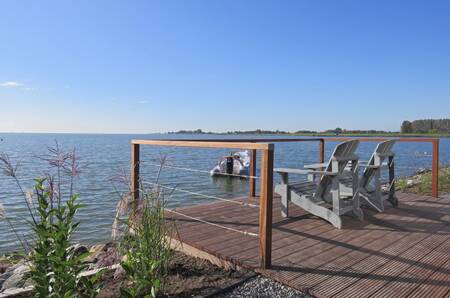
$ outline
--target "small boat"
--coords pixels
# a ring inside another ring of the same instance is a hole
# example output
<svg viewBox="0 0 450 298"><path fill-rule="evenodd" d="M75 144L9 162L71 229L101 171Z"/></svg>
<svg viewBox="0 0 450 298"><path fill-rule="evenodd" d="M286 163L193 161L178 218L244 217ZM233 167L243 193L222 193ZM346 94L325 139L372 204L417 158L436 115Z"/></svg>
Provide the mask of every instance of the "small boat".
<svg viewBox="0 0 450 298"><path fill-rule="evenodd" d="M243 151L239 152L232 153L228 156L223 157L219 160L217 165L210 171L210 176L221 176L219 175L226 176L248 176L249 172L250 160L250 156L248 151Z"/></svg>
<svg viewBox="0 0 450 298"><path fill-rule="evenodd" d="M415 154L416 157L423 157L432 156L432 155L425 151L423 152L416 151Z"/></svg>

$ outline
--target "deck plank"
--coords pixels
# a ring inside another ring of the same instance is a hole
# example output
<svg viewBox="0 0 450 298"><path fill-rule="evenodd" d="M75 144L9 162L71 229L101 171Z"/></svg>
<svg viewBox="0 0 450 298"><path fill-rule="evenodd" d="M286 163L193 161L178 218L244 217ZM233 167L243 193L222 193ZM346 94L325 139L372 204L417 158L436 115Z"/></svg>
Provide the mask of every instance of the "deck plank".
<svg viewBox="0 0 450 298"><path fill-rule="evenodd" d="M290 218L281 217L279 197L274 197L273 211L272 268L265 270L258 269L259 237L253 237L171 214L167 214L168 219L174 219L181 239L185 243L227 261L255 270L290 286L320 297L450 297L450 197L435 198L423 195L398 193L399 208L387 208L386 212L380 214L365 209L366 219L362 222L350 217L345 217L343 230L336 229L326 222L309 214L294 205L290 206ZM225 202L206 204L176 209L181 213L227 227L258 234L258 209ZM249 198L249 202L258 204L258 198Z"/></svg>

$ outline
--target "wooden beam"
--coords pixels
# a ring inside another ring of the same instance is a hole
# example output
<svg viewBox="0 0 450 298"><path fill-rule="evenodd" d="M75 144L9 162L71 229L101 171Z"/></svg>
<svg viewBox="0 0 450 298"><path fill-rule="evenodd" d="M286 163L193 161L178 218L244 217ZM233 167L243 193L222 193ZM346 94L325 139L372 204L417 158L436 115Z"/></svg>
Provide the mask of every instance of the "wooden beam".
<svg viewBox="0 0 450 298"><path fill-rule="evenodd" d="M132 195L134 200L132 208L133 216L137 208L139 199L139 187L140 157L140 145L138 144L132 144L132 151L131 172L131 187Z"/></svg>
<svg viewBox="0 0 450 298"><path fill-rule="evenodd" d="M324 137L323 139L326 141L343 141L354 140L358 140L362 142L379 142L394 139L398 142L432 142L437 139L435 138L411 137L397 137L399 138L393 137Z"/></svg>
<svg viewBox="0 0 450 298"><path fill-rule="evenodd" d="M324 163L325 161L325 141L324 139L320 139L319 148L319 163Z"/></svg>
<svg viewBox="0 0 450 298"><path fill-rule="evenodd" d="M438 197L439 195L439 139L434 139L432 145L433 145L432 162L432 196L434 197Z"/></svg>
<svg viewBox="0 0 450 298"><path fill-rule="evenodd" d="M257 143L261 143L288 142L304 142L319 141L323 138L311 138L307 137L309 138L237 138L229 139L231 138L217 139L170 139L170 141L187 141L204 142L208 142L212 141L217 142L244 142Z"/></svg>
<svg viewBox="0 0 450 298"><path fill-rule="evenodd" d="M267 150L262 150L261 163L260 195L259 231L259 249L260 267L267 270L271 265L272 235L273 188L273 172L274 150L272 148Z"/></svg>
<svg viewBox="0 0 450 298"><path fill-rule="evenodd" d="M162 140L132 140L132 144L149 145L165 146L182 147L187 147L210 148L221 148L244 149L250 150L254 149L258 149L263 150L271 148L272 144L263 143L229 142L205 141L184 141Z"/></svg>
<svg viewBox="0 0 450 298"><path fill-rule="evenodd" d="M256 168L257 160L256 162L257 156L257 151L256 149L252 149L251 152L250 160L250 164L249 175L252 176L256 176ZM250 178L249 181L249 196L251 197L255 197L256 195L256 179L254 178Z"/></svg>

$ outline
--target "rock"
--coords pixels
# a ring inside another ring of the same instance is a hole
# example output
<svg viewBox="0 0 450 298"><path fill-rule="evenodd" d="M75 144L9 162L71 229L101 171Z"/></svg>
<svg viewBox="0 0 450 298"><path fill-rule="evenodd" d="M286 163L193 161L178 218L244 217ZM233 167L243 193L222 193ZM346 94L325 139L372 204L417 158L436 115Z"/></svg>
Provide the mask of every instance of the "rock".
<svg viewBox="0 0 450 298"><path fill-rule="evenodd" d="M431 170L424 168L419 168L416 172L416 174L423 174L428 172Z"/></svg>
<svg viewBox="0 0 450 298"><path fill-rule="evenodd" d="M23 286L23 288L30 287L28 286L33 286L33 282L31 278L30 278L26 280Z"/></svg>
<svg viewBox="0 0 450 298"><path fill-rule="evenodd" d="M3 286L3 284L10 276L11 278L11 276L13 272L11 271L7 271L9 272L6 272L0 275L0 293Z"/></svg>
<svg viewBox="0 0 450 298"><path fill-rule="evenodd" d="M216 297L225 298L257 297L272 298L292 298L296 297L301 298L312 298L309 295L283 285L277 282L270 279L259 276L251 279L236 287L230 291L224 293L216 296Z"/></svg>
<svg viewBox="0 0 450 298"><path fill-rule="evenodd" d="M74 256L78 257L79 256L87 252L89 252L89 250L86 246L78 244L76 244L69 247L68 251L73 250Z"/></svg>
<svg viewBox="0 0 450 298"><path fill-rule="evenodd" d="M6 272L8 268L9 268L14 265L13 264L7 260L0 260L0 274L2 274Z"/></svg>
<svg viewBox="0 0 450 298"><path fill-rule="evenodd" d="M95 245L91 247L89 251L90 253L90 254L85 260L85 262L90 263L96 263L100 254L103 253L105 246L105 244L101 244L99 245Z"/></svg>
<svg viewBox="0 0 450 298"><path fill-rule="evenodd" d="M113 278L117 280L121 280L125 278L126 274L125 270L120 266L114 271Z"/></svg>
<svg viewBox="0 0 450 298"><path fill-rule="evenodd" d="M99 245L95 245L91 247L90 251L91 255L86 258L86 263L93 263L96 265L92 268L97 268L109 266L119 263L121 258L120 254L117 247L116 243L112 242L107 242L109 243Z"/></svg>
<svg viewBox="0 0 450 298"><path fill-rule="evenodd" d="M91 254L93 254L99 252L103 250L105 246L105 244L97 244L99 245L94 245L89 249L91 250L89 250Z"/></svg>
<svg viewBox="0 0 450 298"><path fill-rule="evenodd" d="M1 276L0 275L0 280L2 279L4 275L8 277L3 281L1 289L2 292L6 289L23 287L26 281L23 276L30 271L30 264L28 263L22 262L21 264L17 264L13 270L9 270L6 272Z"/></svg>
<svg viewBox="0 0 450 298"><path fill-rule="evenodd" d="M96 266L97 268L109 266L119 263L121 259L121 256L115 243L110 242L104 245L103 250L99 254L97 258Z"/></svg>

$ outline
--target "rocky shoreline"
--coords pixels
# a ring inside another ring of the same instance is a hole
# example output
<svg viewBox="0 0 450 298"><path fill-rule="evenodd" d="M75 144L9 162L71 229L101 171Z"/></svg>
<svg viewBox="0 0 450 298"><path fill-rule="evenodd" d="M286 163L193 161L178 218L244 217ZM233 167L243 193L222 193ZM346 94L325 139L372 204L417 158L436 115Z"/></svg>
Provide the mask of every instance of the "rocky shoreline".
<svg viewBox="0 0 450 298"><path fill-rule="evenodd" d="M157 297L310 297L301 292L283 285L270 279L264 278L253 272L243 269L223 269L205 260L189 256L176 251L170 262L169 276L167 278L167 286ZM120 287L124 285L124 271L119 264L123 256L118 252L117 243L109 242L104 244L96 245L89 247L77 244L76 251L80 254L88 251L92 254L85 260L90 266L82 275L91 275L104 268L109 269L104 272L101 282L102 288L97 297L120 297ZM24 258L17 255L8 255L0 258L0 298L7 297L32 297L33 287L30 280L26 279L26 274L29 270L29 265Z"/></svg>
<svg viewBox="0 0 450 298"><path fill-rule="evenodd" d="M32 284L26 275L29 271L29 264L25 257L17 254L11 254L0 257L0 297L3 297L18 293L24 293L32 290ZM90 255L86 258L86 262L89 266L87 271L82 274L87 275L93 274L103 268L110 268L120 263L122 257L117 249L117 244L113 242L108 242L108 243L96 245L89 247L78 244L75 245L75 253L80 255L86 252L90 252Z"/></svg>

